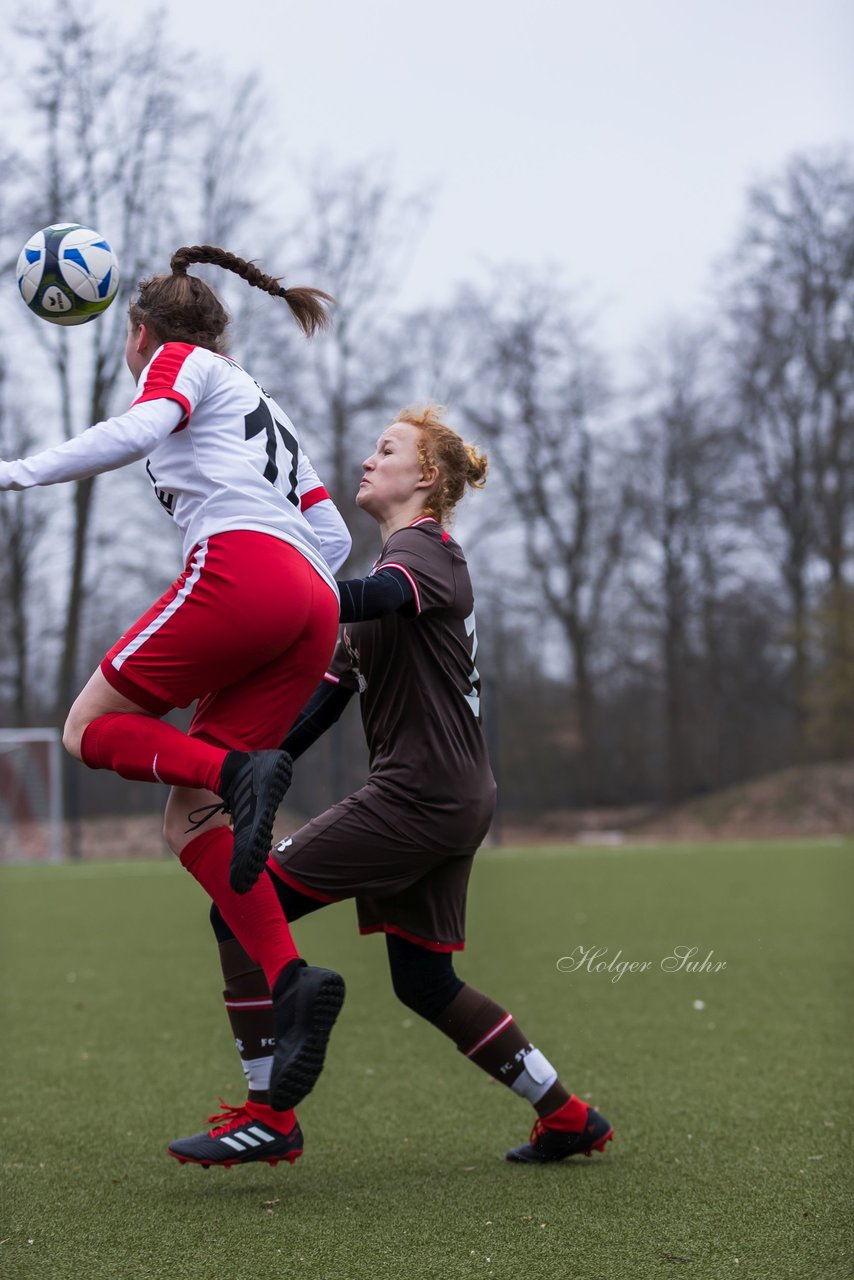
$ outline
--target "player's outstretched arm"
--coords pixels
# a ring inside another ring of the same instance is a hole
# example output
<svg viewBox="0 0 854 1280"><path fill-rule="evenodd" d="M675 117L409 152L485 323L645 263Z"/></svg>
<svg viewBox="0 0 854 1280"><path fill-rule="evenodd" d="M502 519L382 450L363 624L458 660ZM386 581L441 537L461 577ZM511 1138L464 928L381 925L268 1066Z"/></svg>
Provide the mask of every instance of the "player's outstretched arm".
<svg viewBox="0 0 854 1280"><path fill-rule="evenodd" d="M135 405L125 413L94 425L75 437L57 446L22 459L0 463L0 490L18 490L82 479L123 466L146 456L161 441L167 438L184 417L184 410L177 402L167 399L159 399Z"/></svg>

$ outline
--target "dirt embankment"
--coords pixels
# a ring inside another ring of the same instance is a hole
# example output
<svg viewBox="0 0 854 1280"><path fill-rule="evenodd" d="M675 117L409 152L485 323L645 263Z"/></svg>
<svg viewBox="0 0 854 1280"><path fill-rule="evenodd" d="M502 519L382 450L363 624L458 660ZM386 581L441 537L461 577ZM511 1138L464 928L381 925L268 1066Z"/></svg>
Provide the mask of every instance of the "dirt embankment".
<svg viewBox="0 0 854 1280"><path fill-rule="evenodd" d="M696 841L842 835L854 835L854 761L791 768L675 807L640 806L544 812L538 820L518 820L504 813L491 842L506 845L573 842L605 846L631 842ZM67 827L66 854L88 860L172 857L162 840L160 815L113 815L81 820L76 832ZM47 856L46 834L37 823L32 834L19 825L10 832L10 850L3 848L0 861L26 859L41 860ZM276 825L277 837L297 829L305 819L282 809Z"/></svg>
<svg viewBox="0 0 854 1280"><path fill-rule="evenodd" d="M509 817L502 823L502 839L506 844L568 840L594 844L613 844L635 840L689 841L837 835L854 835L854 760L834 763L794 767L672 807L642 806L610 809L553 811L537 822L515 823Z"/></svg>

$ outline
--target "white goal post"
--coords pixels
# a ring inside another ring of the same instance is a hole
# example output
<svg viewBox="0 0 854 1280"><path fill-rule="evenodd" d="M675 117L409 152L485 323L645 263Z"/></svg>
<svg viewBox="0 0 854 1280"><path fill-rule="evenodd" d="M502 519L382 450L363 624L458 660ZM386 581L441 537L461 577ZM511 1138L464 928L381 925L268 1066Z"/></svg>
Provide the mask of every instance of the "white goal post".
<svg viewBox="0 0 854 1280"><path fill-rule="evenodd" d="M64 857L61 736L59 728L0 728L0 864L37 861L58 862Z"/></svg>

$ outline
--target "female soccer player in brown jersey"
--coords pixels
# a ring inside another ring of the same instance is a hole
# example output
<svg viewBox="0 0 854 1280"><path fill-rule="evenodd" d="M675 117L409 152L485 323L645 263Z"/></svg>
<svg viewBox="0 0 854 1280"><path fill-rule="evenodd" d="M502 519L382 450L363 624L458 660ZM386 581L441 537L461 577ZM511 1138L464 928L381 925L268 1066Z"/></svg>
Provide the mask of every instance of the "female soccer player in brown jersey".
<svg viewBox="0 0 854 1280"><path fill-rule="evenodd" d="M511 1161L544 1162L604 1149L613 1132L609 1121L566 1089L552 1065L521 1030L510 1013L456 976L451 955L463 947L466 891L474 854L490 828L496 790L480 725L480 696L473 591L463 551L443 527L468 485L482 487L488 460L442 421L438 408L404 411L381 435L364 468L356 503L379 523L382 553L367 578L340 583L343 632L328 674L283 744L293 757L301 754L338 716L357 691L371 760L368 784L278 844L266 868L290 921L333 901L354 897L362 933L384 931L394 990L403 1003L449 1037L472 1062L531 1103L538 1115L529 1142L507 1153ZM168 1151L178 1159L209 1165L296 1159L303 1141L293 1111L273 1111L266 1090L274 1037L269 993L263 976L214 909L213 916L225 979L225 1000L249 1084L248 1103L211 1117L213 1129L172 1143Z"/></svg>

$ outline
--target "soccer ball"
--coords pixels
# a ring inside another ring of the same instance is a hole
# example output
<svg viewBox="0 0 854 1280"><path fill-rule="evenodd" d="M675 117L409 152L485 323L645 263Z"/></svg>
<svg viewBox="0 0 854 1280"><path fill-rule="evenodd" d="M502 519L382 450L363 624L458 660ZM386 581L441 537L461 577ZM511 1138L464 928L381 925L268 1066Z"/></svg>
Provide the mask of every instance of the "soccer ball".
<svg viewBox="0 0 854 1280"><path fill-rule="evenodd" d="M115 296L119 282L118 261L107 241L95 230L73 223L54 224L37 232L29 239L19 255L16 271L17 283L21 296L30 309L41 318L61 325L79 325L92 320L109 306Z"/></svg>

